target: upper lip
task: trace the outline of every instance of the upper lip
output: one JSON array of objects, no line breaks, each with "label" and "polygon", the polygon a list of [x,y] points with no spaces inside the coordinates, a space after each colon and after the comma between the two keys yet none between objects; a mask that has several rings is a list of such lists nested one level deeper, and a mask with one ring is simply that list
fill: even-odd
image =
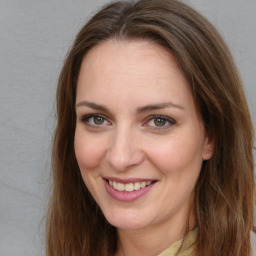
[{"label": "upper lip", "polygon": [[153,182],[154,181],[158,181],[155,179],[139,178],[130,178],[124,179],[116,177],[105,177],[107,176],[103,177],[105,180],[109,180],[114,181],[125,184],[138,182],[149,181]]}]

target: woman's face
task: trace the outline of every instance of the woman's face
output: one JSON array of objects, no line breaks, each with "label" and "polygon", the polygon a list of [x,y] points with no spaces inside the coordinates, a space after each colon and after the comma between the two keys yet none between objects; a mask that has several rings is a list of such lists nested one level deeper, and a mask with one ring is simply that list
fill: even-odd
[{"label": "woman's face", "polygon": [[90,50],[83,60],[81,67],[77,86],[76,105],[77,120],[75,135],[75,153],[83,179],[88,189],[102,210],[107,220],[113,225],[120,229],[140,229],[154,227],[159,227],[163,224],[184,224],[187,219],[189,210],[194,200],[194,187],[201,169],[202,161],[211,158],[210,144],[199,115],[195,106],[190,88],[174,57],[166,49],[147,41],[113,41],[104,42]]}]

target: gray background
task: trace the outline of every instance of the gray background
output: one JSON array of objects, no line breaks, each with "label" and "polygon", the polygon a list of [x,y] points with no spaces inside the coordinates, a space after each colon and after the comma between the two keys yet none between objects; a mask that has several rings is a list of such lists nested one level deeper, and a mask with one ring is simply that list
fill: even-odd
[{"label": "gray background", "polygon": [[[44,217],[48,196],[51,140],[54,124],[54,104],[55,90],[59,72],[66,53],[79,29],[88,18],[106,0],[79,0],[73,1],[61,0],[57,1],[43,0],[0,0],[0,138],[1,142],[0,151],[0,256],[27,256],[44,255]],[[256,106],[254,98],[256,94],[256,71],[255,67],[256,61],[256,0],[185,0],[210,19],[224,37],[231,49],[241,73],[253,118],[255,124]]]}]

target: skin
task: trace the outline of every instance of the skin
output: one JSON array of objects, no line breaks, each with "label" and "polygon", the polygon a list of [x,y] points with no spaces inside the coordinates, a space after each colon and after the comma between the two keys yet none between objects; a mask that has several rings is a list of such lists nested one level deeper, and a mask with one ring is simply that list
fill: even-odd
[{"label": "skin", "polygon": [[[192,229],[196,224],[193,207],[194,201],[194,188],[203,162],[211,157],[211,142],[206,133],[199,114],[196,109],[190,87],[172,54],[162,47],[147,41],[122,41],[110,40],[102,43],[90,50],[84,58],[81,67],[77,86],[76,105],[77,121],[75,135],[75,152],[84,182],[94,198],[99,205],[108,221],[117,228],[119,237],[119,246],[116,255],[157,255],[166,249],[174,242],[182,238],[186,228],[186,223],[189,217],[189,228]],[[157,181],[146,194],[134,201],[126,202],[115,199],[108,194],[105,188],[104,181],[105,177],[124,179],[130,178],[152,180]],[[87,116],[98,114],[100,118]],[[159,121],[157,115],[162,115]]]}]

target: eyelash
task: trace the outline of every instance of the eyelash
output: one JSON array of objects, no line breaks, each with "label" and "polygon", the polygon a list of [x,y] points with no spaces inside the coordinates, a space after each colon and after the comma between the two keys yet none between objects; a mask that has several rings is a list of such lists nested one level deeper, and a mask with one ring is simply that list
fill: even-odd
[{"label": "eyelash", "polygon": [[96,124],[90,124],[89,122],[91,117],[92,118],[101,118],[105,121],[107,121],[107,118],[102,115],[98,114],[90,114],[86,115],[81,118],[81,122],[90,127],[95,128],[101,128],[99,127],[103,125],[101,124],[102,125]]},{"label": "eyelash", "polygon": [[[170,128],[170,126],[177,124],[175,120],[164,115],[152,115],[148,117],[147,116],[145,123],[144,121],[143,126],[151,127],[152,129],[159,130],[164,130]],[[105,121],[109,123],[110,123],[104,115],[99,114],[95,113],[97,114],[90,114],[86,115],[81,118],[81,122],[90,127],[97,129],[97,128],[101,128],[101,126],[103,126]],[[97,117],[102,119],[103,123],[101,124],[90,124],[89,122],[91,118],[95,118],[97,118]],[[162,126],[153,126],[147,125],[152,121],[155,123],[157,119],[164,122],[164,125]],[[166,123],[168,124],[166,128]],[[95,119],[93,121],[94,123]]]},{"label": "eyelash", "polygon": [[[165,122],[163,126],[152,126],[153,129],[160,130],[164,130],[170,128],[170,126],[177,124],[175,120],[164,115],[152,115],[150,116],[146,119],[146,124],[147,124],[152,121],[155,123],[157,119],[160,120],[164,121]],[[168,124],[166,128],[166,123]],[[145,126],[149,126],[151,125],[147,125]]]}]

